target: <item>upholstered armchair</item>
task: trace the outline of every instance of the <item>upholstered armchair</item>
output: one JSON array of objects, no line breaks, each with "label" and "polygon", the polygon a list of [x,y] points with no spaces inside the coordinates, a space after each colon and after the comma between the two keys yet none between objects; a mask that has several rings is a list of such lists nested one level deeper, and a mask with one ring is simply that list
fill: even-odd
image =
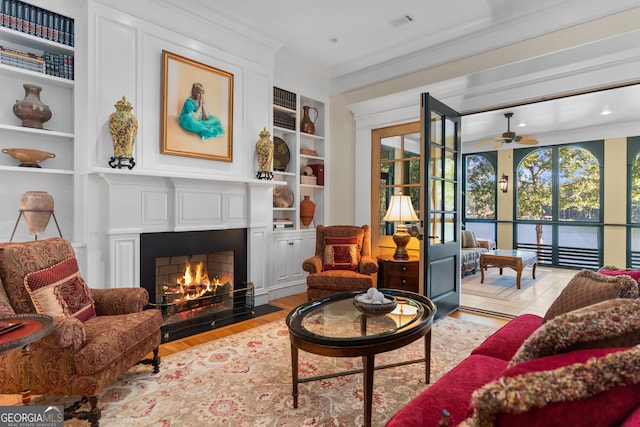
[{"label": "upholstered armchair", "polygon": [[466,271],[471,271],[474,275],[479,265],[479,258],[482,253],[488,252],[488,248],[480,246],[474,232],[469,230],[461,230],[461,276],[464,277]]},{"label": "upholstered armchair", "polygon": [[[154,356],[142,363],[152,364],[155,374],[159,371],[158,349],[161,337],[162,316],[159,310],[143,310],[149,299],[147,290],[139,288],[89,289],[80,275],[72,245],[61,237],[21,243],[7,243],[0,245],[0,316],[37,313],[50,315],[53,319],[53,331],[43,338],[31,344],[28,364],[31,392],[37,395],[82,396],[89,403],[90,409],[77,413],[65,409],[65,418],[75,417],[88,420],[92,426],[98,426],[100,415],[97,394],[152,351]],[[22,356],[20,350],[13,350],[0,355],[0,393],[17,394],[23,390]]]},{"label": "upholstered armchair", "polygon": [[368,224],[361,227],[344,225],[330,226],[317,225],[316,230],[316,246],[315,255],[303,262],[303,270],[309,273],[307,277],[307,295],[309,300],[319,298],[341,292],[360,290],[366,290],[373,286],[372,274],[378,271],[378,264],[370,255],[370,234]]}]

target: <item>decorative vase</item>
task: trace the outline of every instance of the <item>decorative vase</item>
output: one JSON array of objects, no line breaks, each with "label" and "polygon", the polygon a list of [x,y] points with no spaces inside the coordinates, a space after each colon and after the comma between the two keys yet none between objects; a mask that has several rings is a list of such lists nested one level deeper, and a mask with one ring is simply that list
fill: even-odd
[{"label": "decorative vase", "polygon": [[40,94],[42,87],[32,84],[24,83],[23,87],[25,90],[25,98],[22,100],[17,100],[13,107],[13,111],[16,116],[22,120],[22,126],[27,127],[41,129],[43,128],[43,123],[52,118],[52,112],[48,106],[41,102],[40,98]]},{"label": "decorative vase", "polygon": [[[319,115],[318,111],[316,108],[308,106],[303,106],[303,116],[301,120],[300,128],[302,132],[310,134],[315,134],[315,123]],[[310,110],[313,110],[315,113],[315,118],[312,120],[310,117]]]},{"label": "decorative vase", "polygon": [[310,225],[313,220],[314,215],[316,206],[314,202],[310,198],[310,197],[305,195],[303,199],[300,203],[300,215],[301,223],[305,226]]},{"label": "decorative vase", "polygon": [[258,165],[258,171],[256,177],[259,179],[273,180],[272,166],[274,153],[274,143],[270,138],[270,134],[265,127],[259,134],[260,139],[256,143],[256,149]]},{"label": "decorative vase", "polygon": [[19,208],[22,214],[24,221],[27,226],[29,235],[36,236],[43,234],[48,224],[54,208],[54,199],[50,194],[44,191],[28,191],[21,196],[19,204]]},{"label": "decorative vase", "polygon": [[124,95],[122,99],[115,104],[116,111],[109,116],[109,129],[113,139],[114,155],[109,161],[109,165],[113,168],[121,168],[126,165],[130,170],[136,165],[132,155],[134,142],[137,134],[138,125],[136,117],[130,112],[133,108]]}]

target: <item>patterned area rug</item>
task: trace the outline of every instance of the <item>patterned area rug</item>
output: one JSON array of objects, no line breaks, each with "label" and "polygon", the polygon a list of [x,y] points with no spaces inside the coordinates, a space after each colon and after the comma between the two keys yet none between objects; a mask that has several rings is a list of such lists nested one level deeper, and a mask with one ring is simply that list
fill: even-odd
[{"label": "patterned area rug", "polygon": [[481,279],[481,275],[478,269],[475,274],[467,274],[462,280],[462,293],[472,295],[508,301],[512,300],[525,289],[550,272],[550,271],[536,267],[536,279],[532,279],[532,267],[526,267],[523,271],[521,279],[521,287],[519,290],[516,285],[516,271],[509,268],[504,268],[501,276],[498,268],[490,268],[485,271],[485,276],[484,283],[480,283]]},{"label": "patterned area rug", "polygon": [[[102,411],[101,425],[108,426],[292,426],[363,426],[363,391],[361,374],[304,383],[299,385],[299,407],[293,410],[291,392],[290,345],[285,321],[277,321],[254,329],[203,344],[163,358],[160,373],[156,375],[150,373],[149,367],[135,367],[102,393],[99,401]],[[447,317],[435,323],[432,330],[432,383],[465,357],[492,332],[494,328]],[[424,383],[424,364],[419,363],[375,371],[374,382],[373,426],[383,426],[392,415],[428,386]],[[300,378],[337,372],[361,367],[360,358],[329,358],[300,351]],[[421,339],[408,346],[376,357],[376,364],[385,364],[423,357],[424,343]],[[78,421],[71,421],[68,425],[80,425]]]}]

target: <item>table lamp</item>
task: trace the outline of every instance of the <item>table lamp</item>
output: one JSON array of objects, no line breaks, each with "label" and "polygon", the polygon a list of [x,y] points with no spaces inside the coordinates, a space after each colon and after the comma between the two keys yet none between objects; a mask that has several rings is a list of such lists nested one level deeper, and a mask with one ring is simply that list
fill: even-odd
[{"label": "table lamp", "polygon": [[388,209],[383,220],[390,222],[401,222],[396,226],[396,230],[392,237],[396,245],[396,250],[394,254],[394,259],[409,259],[406,247],[410,240],[411,236],[408,232],[405,222],[413,222],[420,221],[413,208],[410,196],[400,195],[392,195]]}]

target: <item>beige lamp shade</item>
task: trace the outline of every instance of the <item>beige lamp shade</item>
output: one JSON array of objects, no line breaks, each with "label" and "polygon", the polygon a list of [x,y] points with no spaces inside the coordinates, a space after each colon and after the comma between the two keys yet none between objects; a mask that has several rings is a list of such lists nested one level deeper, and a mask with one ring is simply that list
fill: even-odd
[{"label": "beige lamp shade", "polygon": [[404,222],[409,222],[420,221],[413,208],[410,196],[402,195],[392,195],[389,207],[383,220],[390,222],[401,222],[397,226],[394,234],[393,239],[396,244],[396,250],[394,254],[394,258],[399,259],[408,259],[409,257],[406,247],[410,240],[410,235]]}]

